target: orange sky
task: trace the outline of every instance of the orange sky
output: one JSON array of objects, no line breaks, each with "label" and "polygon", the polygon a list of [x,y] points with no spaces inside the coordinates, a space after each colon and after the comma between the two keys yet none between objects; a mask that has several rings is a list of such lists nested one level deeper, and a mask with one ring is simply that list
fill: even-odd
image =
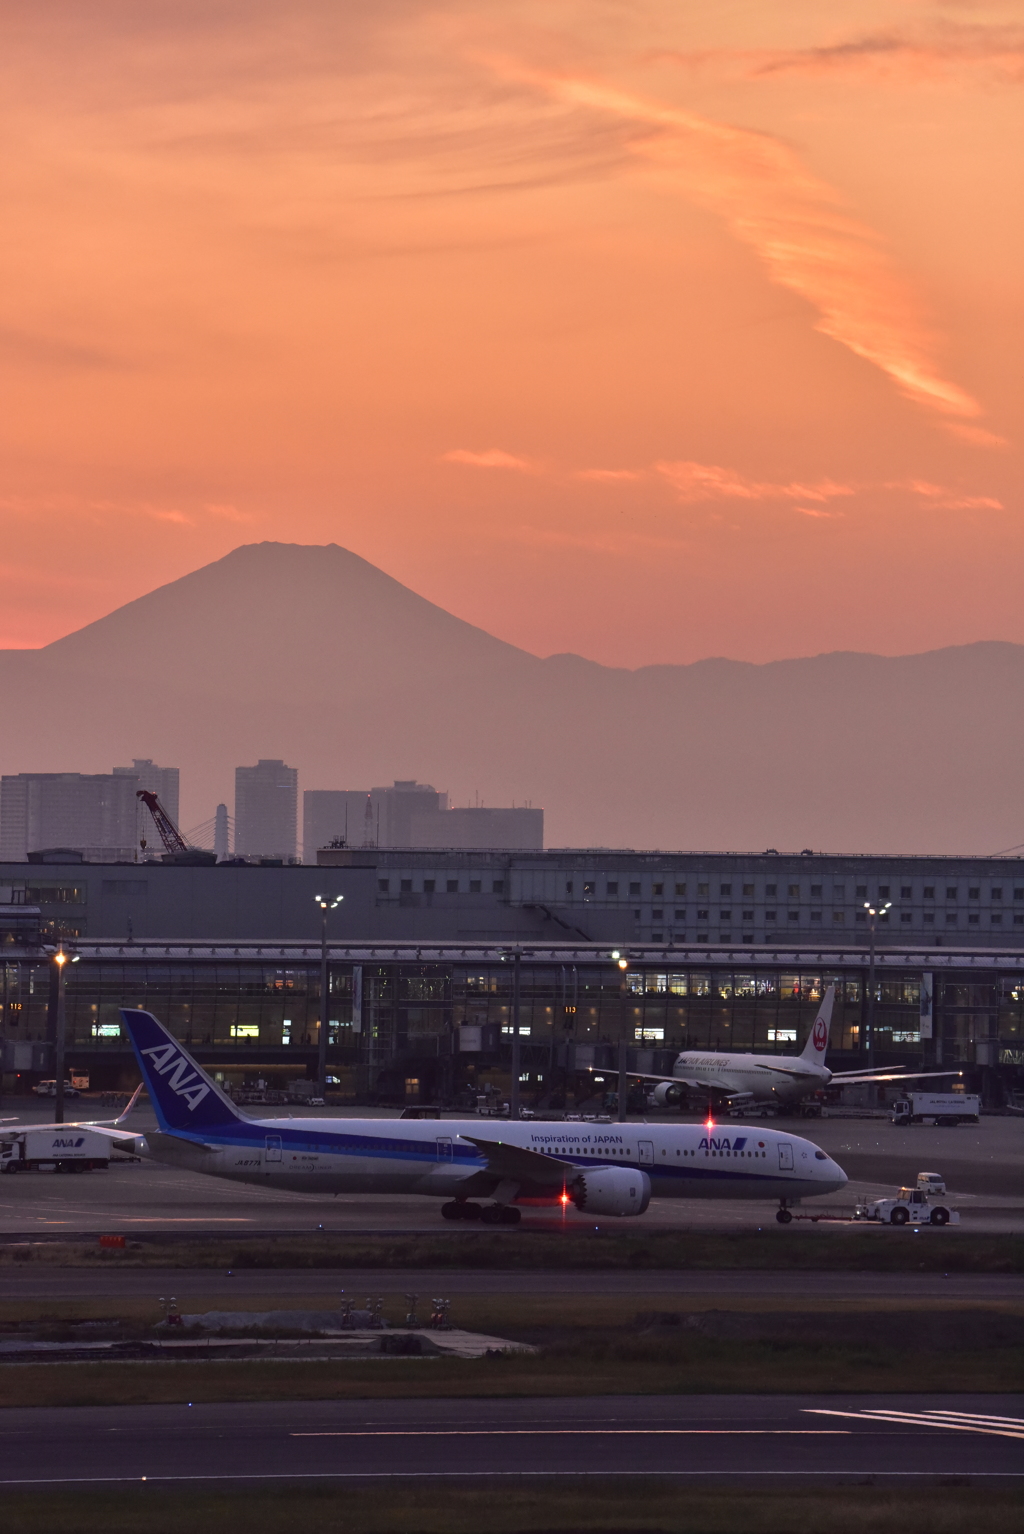
[{"label": "orange sky", "polygon": [[1024,641],[1020,443],[1022,212],[1020,160],[1024,27],[1017,4],[785,0],[480,0],[339,5],[336,0],[7,0],[3,57],[5,239],[0,257],[0,338],[3,362],[0,646],[40,645],[246,541],[341,542],[459,615],[539,654],[569,649],[622,666],[723,655],[759,660],[846,647],[896,653],[989,638]]}]

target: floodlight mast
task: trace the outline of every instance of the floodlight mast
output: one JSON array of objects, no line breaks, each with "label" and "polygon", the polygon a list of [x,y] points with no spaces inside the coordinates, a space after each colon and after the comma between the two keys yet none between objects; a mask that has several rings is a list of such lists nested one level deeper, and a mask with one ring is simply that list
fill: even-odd
[{"label": "floodlight mast", "polygon": [[333,895],[316,894],[314,898],[322,913],[320,995],[320,1014],[318,1040],[317,1095],[324,1099],[326,1090],[327,1051],[329,1032],[329,973],[327,935],[327,920],[329,912],[335,909],[345,897],[341,894]]}]

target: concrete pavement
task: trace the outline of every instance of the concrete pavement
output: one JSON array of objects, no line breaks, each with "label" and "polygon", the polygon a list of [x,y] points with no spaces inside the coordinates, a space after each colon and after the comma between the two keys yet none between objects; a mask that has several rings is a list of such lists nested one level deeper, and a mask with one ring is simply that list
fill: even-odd
[{"label": "concrete pavement", "polygon": [[0,1440],[5,1444],[0,1486],[9,1490],[123,1481],[218,1482],[409,1477],[646,1474],[707,1480],[893,1478],[961,1477],[1024,1480],[1024,1396],[750,1396],[634,1397],[626,1396],[579,1399],[413,1400],[0,1410]]}]

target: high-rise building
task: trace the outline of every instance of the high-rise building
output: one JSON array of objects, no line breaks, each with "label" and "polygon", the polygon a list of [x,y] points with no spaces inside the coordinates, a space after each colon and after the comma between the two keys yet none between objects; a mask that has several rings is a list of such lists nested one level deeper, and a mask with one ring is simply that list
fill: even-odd
[{"label": "high-rise building", "polygon": [[528,807],[471,807],[449,807],[439,814],[411,817],[411,830],[413,840],[408,844],[415,847],[473,850],[513,850],[522,851],[543,849],[543,809]]},{"label": "high-rise building", "polygon": [[[303,795],[303,862],[315,865],[317,850],[342,841],[347,846],[362,846],[365,839],[366,809],[368,798],[368,790],[304,790]],[[376,845],[375,837],[371,836],[370,845]]]},{"label": "high-rise building", "polygon": [[363,790],[305,791],[303,795],[303,860],[315,864],[318,851],[338,842],[350,847],[539,850],[543,849],[543,810],[530,807],[450,807],[448,794],[412,780],[397,780],[390,786]]},{"label": "high-rise building", "polygon": [[[178,768],[160,767],[150,759],[135,759],[131,767],[113,767],[113,775],[137,778],[136,789],[156,793],[165,811],[176,826],[180,829],[179,812],[179,784],[180,774]],[[141,823],[148,826],[148,812],[143,808],[146,819]]]},{"label": "high-rise building", "polygon": [[260,759],[254,767],[237,767],[235,775],[235,855],[290,859],[296,857],[297,823],[298,771],[278,759]]},{"label": "high-rise building", "polygon": [[68,773],[24,773],[4,775],[0,783],[0,860],[25,860],[29,854],[51,848],[76,849],[89,861],[123,861],[135,858],[137,846],[137,779],[133,773],[90,774]]},{"label": "high-rise building", "polygon": [[413,780],[396,780],[391,787],[375,787],[370,791],[377,845],[385,847],[417,846],[421,844],[421,824],[431,825],[441,817],[448,808],[448,793],[436,791],[431,785],[421,784]]}]

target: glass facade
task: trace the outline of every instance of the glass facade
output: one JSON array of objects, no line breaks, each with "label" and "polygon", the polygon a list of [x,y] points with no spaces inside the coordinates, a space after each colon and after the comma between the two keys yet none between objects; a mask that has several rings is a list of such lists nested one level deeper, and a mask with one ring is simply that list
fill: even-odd
[{"label": "glass facade", "polygon": [[[686,1049],[792,1053],[800,1051],[827,986],[836,985],[829,1060],[835,1069],[863,1066],[868,977],[864,966],[800,968],[769,965],[669,967],[652,959],[632,960],[625,973],[609,958],[581,954],[575,962],[521,961],[519,1027],[524,1070],[536,1083],[571,1059],[596,1068],[613,1069],[620,1039],[642,1054],[630,1058],[635,1069],[670,1072],[674,1054]],[[280,1082],[309,1075],[318,1045],[321,967],[314,961],[175,957],[171,958],[83,958],[66,969],[66,1034],[69,1059],[93,1072],[98,1085],[112,1085],[135,1069],[118,1013],[125,1004],[152,1011],[209,1067],[242,1078],[268,1073]],[[415,1080],[423,1095],[456,1085],[460,1070],[507,1068],[513,1022],[513,964],[491,953],[484,962],[402,957],[380,960],[331,959],[329,1059],[341,1090],[371,1098],[383,1080],[388,1092],[397,1078]],[[897,970],[890,961],[874,983],[874,1045],[878,1064],[987,1066],[1024,1083],[1024,976],[990,971],[983,977],[955,974],[934,975],[935,1027],[922,1029],[922,972]],[[36,959],[0,962],[2,1035],[6,1075],[15,1071],[13,1045],[52,1039],[55,1010],[52,963]],[[471,1060],[463,1044],[463,1027],[480,1038]]]}]

